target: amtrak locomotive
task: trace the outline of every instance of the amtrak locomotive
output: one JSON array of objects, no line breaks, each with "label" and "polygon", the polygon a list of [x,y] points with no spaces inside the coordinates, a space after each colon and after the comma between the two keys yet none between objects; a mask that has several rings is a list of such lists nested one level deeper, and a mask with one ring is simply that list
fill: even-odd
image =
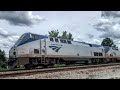
[{"label": "amtrak locomotive", "polygon": [[26,68],[31,68],[41,66],[45,67],[49,66],[53,66],[55,64],[59,64],[63,63],[66,64],[83,63],[87,64],[94,63],[100,63],[115,62],[120,60],[120,51],[116,50],[114,50],[110,47],[104,47],[100,45],[86,43],[84,42],[72,41],[64,39],[50,37],[48,36],[41,35],[30,33],[26,33],[22,35],[15,44],[10,50],[9,53],[9,60],[8,64],[9,68],[14,68],[22,65],[23,66]]}]

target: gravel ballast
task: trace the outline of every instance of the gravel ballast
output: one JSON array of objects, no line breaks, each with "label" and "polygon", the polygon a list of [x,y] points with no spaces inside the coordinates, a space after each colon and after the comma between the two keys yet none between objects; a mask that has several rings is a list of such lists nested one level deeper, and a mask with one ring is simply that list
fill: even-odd
[{"label": "gravel ballast", "polygon": [[97,68],[85,69],[70,70],[68,71],[59,71],[55,72],[41,73],[32,75],[24,76],[8,77],[3,79],[116,79],[120,78],[120,65],[116,66],[102,67]]}]

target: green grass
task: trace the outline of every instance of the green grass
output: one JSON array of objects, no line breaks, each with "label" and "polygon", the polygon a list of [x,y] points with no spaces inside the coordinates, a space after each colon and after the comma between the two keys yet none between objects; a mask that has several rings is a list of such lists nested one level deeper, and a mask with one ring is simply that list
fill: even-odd
[{"label": "green grass", "polygon": [[67,65],[63,64],[55,64],[54,67],[65,67]]},{"label": "green grass", "polygon": [[75,66],[80,66],[82,64],[73,64],[69,65],[61,64],[55,64],[54,67],[64,67]]},{"label": "green grass", "polygon": [[0,71],[7,71],[11,69],[8,68],[0,68]]},{"label": "green grass", "polygon": [[0,72],[5,71],[15,71],[25,69],[23,68],[16,68],[12,69],[8,68],[0,68]]},{"label": "green grass", "polygon": [[[25,68],[21,67],[12,69],[8,68],[1,68],[0,66],[0,72],[5,71],[14,71],[23,70]],[[55,68],[60,67],[64,67],[75,66],[79,66],[81,64],[74,64],[70,65],[62,64],[55,64],[54,66]]]}]

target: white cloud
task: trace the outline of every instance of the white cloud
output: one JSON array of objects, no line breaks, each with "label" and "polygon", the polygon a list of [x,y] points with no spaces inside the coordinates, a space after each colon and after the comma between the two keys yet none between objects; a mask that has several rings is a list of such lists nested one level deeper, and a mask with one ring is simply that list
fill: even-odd
[{"label": "white cloud", "polygon": [[7,31],[1,28],[0,29],[0,38],[2,35],[2,39],[0,41],[0,47],[1,49],[5,49],[6,47],[6,49],[10,49],[18,39],[19,37],[19,36],[12,33],[10,33]]},{"label": "white cloud", "polygon": [[40,23],[40,22],[45,20],[46,19],[37,15],[33,15],[31,11],[0,11],[0,18],[1,20],[5,20],[9,22],[9,23],[13,25],[24,26],[30,26],[35,24]]},{"label": "white cloud", "polygon": [[97,30],[103,32],[101,33],[103,34],[98,37],[103,38],[110,37],[112,40],[113,38],[114,44],[116,44],[120,49],[120,39],[119,41],[120,37],[120,11],[102,11],[101,16],[101,17],[97,23],[92,26]]},{"label": "white cloud", "polygon": [[120,16],[120,11],[102,11],[101,16],[107,18],[119,18]]},{"label": "white cloud", "polygon": [[98,37],[103,38],[109,37],[113,39],[120,39],[120,11],[103,11],[101,15],[101,18],[97,24],[93,25],[94,28],[99,31],[103,32],[104,33],[100,36]]},{"label": "white cloud", "polygon": [[100,45],[101,43],[101,41],[97,39],[90,40],[93,41],[91,43]]},{"label": "white cloud", "polygon": [[0,28],[0,36],[4,38],[11,36],[11,34],[10,34],[2,28]]},{"label": "white cloud", "polygon": [[15,42],[19,39],[19,36],[10,36],[12,37],[8,37],[8,39],[9,41],[14,43]]},{"label": "white cloud", "polygon": [[88,38],[93,38],[95,36],[91,34],[87,34]]}]

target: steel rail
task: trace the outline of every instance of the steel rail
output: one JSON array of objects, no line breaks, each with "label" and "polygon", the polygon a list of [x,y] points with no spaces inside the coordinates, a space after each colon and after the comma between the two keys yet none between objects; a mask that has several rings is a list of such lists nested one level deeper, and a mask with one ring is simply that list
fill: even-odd
[{"label": "steel rail", "polygon": [[0,78],[11,77],[19,76],[24,75],[28,75],[42,73],[47,73],[61,71],[66,71],[78,69],[84,69],[93,68],[102,67],[115,66],[120,65],[120,63],[113,63],[109,64],[105,64],[91,65],[78,66],[64,67],[52,68],[40,69],[26,70],[17,71],[13,71],[9,72],[11,71],[7,72],[0,72]]}]

